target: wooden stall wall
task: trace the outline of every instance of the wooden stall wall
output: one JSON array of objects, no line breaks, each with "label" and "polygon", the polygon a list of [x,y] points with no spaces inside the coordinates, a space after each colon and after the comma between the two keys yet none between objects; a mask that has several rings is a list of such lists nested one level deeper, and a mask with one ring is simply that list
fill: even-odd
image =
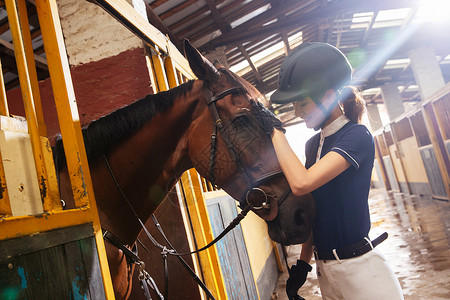
[{"label": "wooden stall wall", "polygon": [[[450,155],[450,94],[447,94],[434,102],[433,104],[437,119],[439,127],[447,152],[446,154],[447,158],[447,162]],[[446,167],[448,173],[450,169],[450,166],[447,164]]]},{"label": "wooden stall wall", "polygon": [[410,194],[427,195],[431,194],[428,182],[428,180],[424,164],[422,160],[418,145],[411,126],[409,118],[406,117],[392,124],[393,131],[398,148],[398,152],[404,172],[408,189]]},{"label": "wooden stall wall", "polygon": [[390,132],[383,132],[378,139],[378,143],[380,148],[381,154],[387,177],[390,186],[390,190],[394,192],[400,192],[400,189],[398,181],[397,174],[395,169],[390,149],[393,148],[395,153],[395,146],[392,139]]}]

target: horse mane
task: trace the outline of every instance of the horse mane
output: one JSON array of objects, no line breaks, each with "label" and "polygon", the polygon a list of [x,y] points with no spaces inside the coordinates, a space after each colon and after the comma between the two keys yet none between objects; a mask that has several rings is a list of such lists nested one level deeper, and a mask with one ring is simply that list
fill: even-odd
[{"label": "horse mane", "polygon": [[[150,94],[129,105],[123,107],[90,123],[82,129],[86,152],[89,161],[91,162],[101,155],[105,154],[115,145],[139,129],[149,120],[159,113],[164,111],[173,105],[175,99],[183,95],[192,90],[194,80],[191,80],[172,89],[155,94]],[[65,165],[65,158],[63,148],[61,135],[57,135],[53,150],[53,154],[58,171]]]}]

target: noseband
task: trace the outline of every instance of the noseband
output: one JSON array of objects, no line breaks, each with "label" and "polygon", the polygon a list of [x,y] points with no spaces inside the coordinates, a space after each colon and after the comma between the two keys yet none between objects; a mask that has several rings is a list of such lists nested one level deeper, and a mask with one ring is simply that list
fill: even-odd
[{"label": "noseband", "polygon": [[[215,179],[214,170],[216,158],[217,130],[218,130],[231,156],[243,175],[249,187],[245,197],[246,205],[250,205],[248,198],[251,193],[259,193],[264,196],[264,200],[260,206],[253,206],[253,209],[270,209],[270,204],[266,192],[257,186],[273,178],[283,175],[281,170],[274,171],[255,179],[245,167],[238,152],[237,151],[234,145],[231,141],[221,119],[215,103],[227,96],[233,94],[245,93],[245,90],[241,87],[232,87],[214,96],[212,92],[208,87],[204,89],[205,93],[206,103],[211,113],[213,120],[213,128],[211,136],[211,141],[209,163],[209,172],[211,179],[210,181],[214,184]],[[242,203],[240,203],[243,208]]]}]

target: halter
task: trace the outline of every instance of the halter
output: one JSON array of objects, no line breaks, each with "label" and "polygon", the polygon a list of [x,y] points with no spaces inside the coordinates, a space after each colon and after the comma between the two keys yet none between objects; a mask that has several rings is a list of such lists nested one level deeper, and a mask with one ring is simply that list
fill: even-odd
[{"label": "halter", "polygon": [[251,175],[245,167],[234,145],[231,141],[223,124],[223,121],[220,116],[217,109],[216,102],[231,94],[236,94],[246,92],[242,87],[232,87],[214,96],[212,92],[209,88],[204,88],[206,103],[211,113],[213,120],[213,127],[211,135],[211,141],[209,163],[209,172],[211,179],[210,181],[214,184],[215,179],[214,170],[216,157],[217,129],[218,129],[225,144],[234,161],[243,175],[249,187],[245,197],[246,204],[250,205],[248,198],[253,191],[261,194],[264,196],[264,200],[260,206],[253,206],[253,209],[271,208],[268,201],[268,197],[265,191],[256,187],[261,184],[275,177],[283,175],[281,170],[274,171],[264,175],[256,179]]}]

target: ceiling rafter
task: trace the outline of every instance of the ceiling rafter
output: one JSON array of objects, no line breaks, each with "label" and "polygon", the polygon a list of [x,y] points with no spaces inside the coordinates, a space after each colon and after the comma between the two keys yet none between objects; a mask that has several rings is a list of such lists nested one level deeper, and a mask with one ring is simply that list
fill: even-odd
[{"label": "ceiling rafter", "polygon": [[[265,35],[265,36],[278,33],[284,30],[288,30],[295,27],[300,27],[314,22],[326,15],[335,17],[343,13],[352,13],[385,9],[390,9],[399,8],[407,6],[411,6],[411,1],[405,0],[385,0],[381,1],[363,0],[350,0],[342,2],[334,2],[324,7],[318,7],[308,12],[302,13],[300,19],[297,14],[291,14],[286,19],[281,22],[272,23],[267,25],[262,28],[253,28],[245,30],[239,26],[235,28],[230,32],[225,35],[220,36],[212,40],[200,48],[201,51],[206,51],[224,45],[232,45],[236,43],[241,43]],[[290,1],[286,3],[291,3],[298,6],[298,1]],[[267,20],[271,18],[266,15]],[[251,27],[248,23],[247,27]],[[272,19],[276,17],[273,15]],[[252,22],[255,22],[252,18]]]},{"label": "ceiling rafter", "polygon": [[182,52],[183,50],[183,45],[182,43],[176,36],[162,21],[157,14],[156,14],[148,3],[145,3],[147,15],[149,22],[154,26],[160,31],[165,34],[167,34],[174,45]]},{"label": "ceiling rafter", "polygon": [[[215,21],[218,25],[222,33],[226,33],[232,30],[230,25],[225,23],[217,9],[217,8],[213,0],[206,0],[206,2],[213,16]],[[256,67],[253,63],[249,55],[245,49],[242,45],[237,46],[247,61],[255,74],[256,78],[258,82],[262,83],[262,79],[261,75]]]}]

